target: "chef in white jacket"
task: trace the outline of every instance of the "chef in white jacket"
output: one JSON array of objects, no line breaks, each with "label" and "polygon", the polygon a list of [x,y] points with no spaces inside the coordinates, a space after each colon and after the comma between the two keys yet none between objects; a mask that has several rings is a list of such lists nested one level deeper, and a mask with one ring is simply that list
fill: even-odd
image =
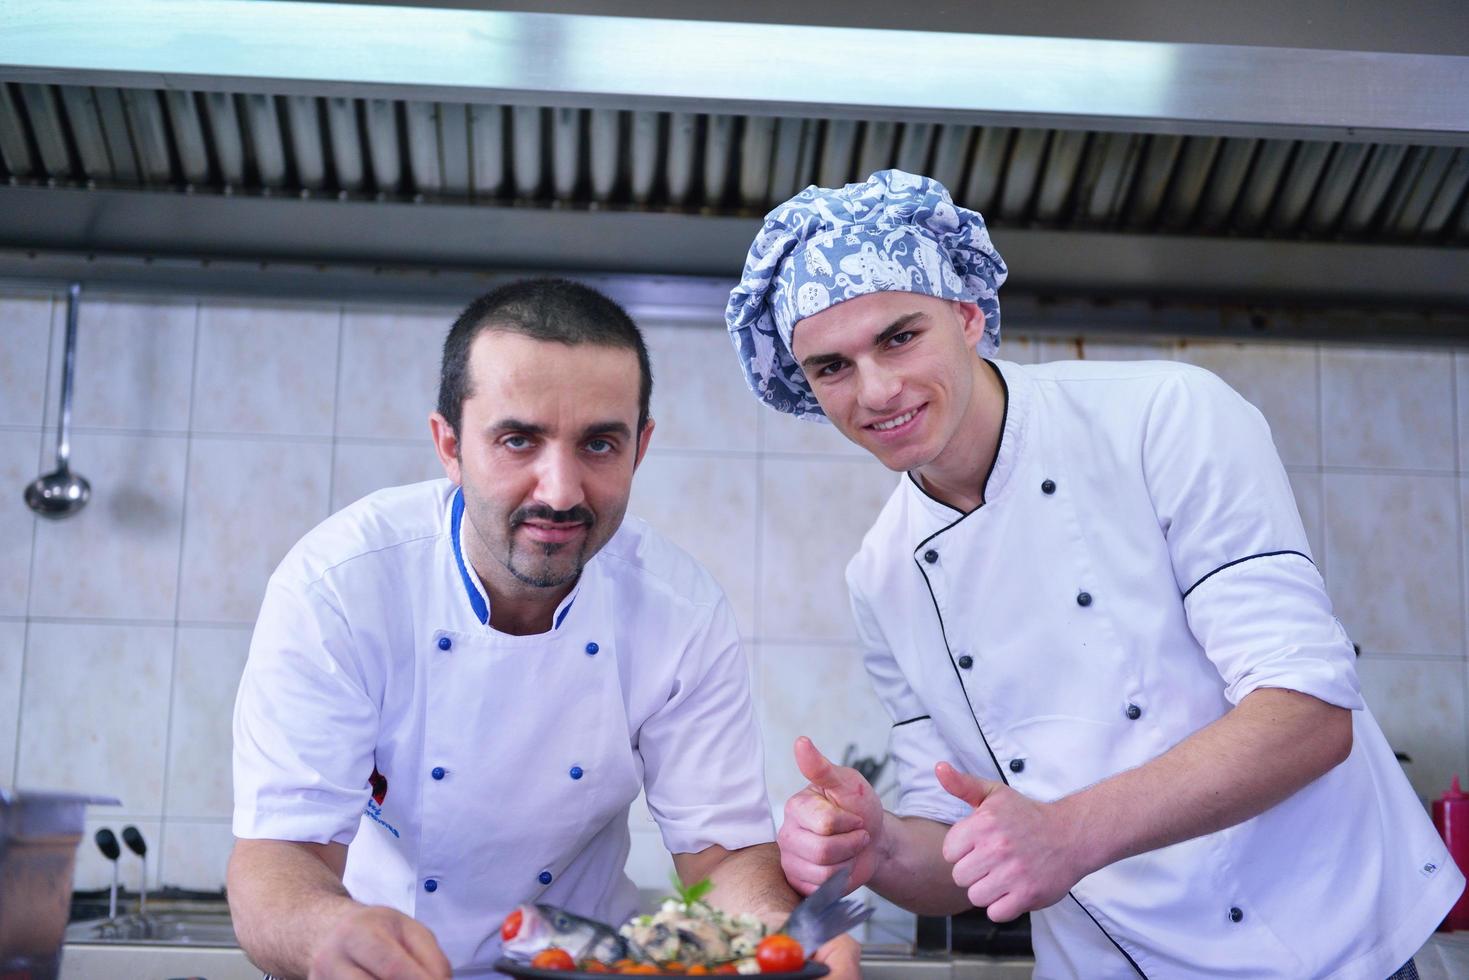
[{"label": "chef in white jacket", "polygon": [[901,782],[895,811],[887,812],[857,772],[831,764],[804,738],[794,751],[811,785],[788,802],[779,838],[787,878],[805,893],[840,867],[898,904],[931,915],[984,906],[997,922],[1031,911],[1037,977],[1416,977],[1412,958],[1465,886],[1360,695],[1350,641],[1334,616],[1264,419],[1218,378],[1196,367],[1162,363],[1020,365],[994,359],[999,339],[998,288],[1008,273],[978,214],[956,206],[935,180],[890,170],[837,190],[810,187],[768,215],[728,306],[729,327],[752,390],[772,408],[829,423],[903,477],[846,572],[868,672],[892,719],[892,749]]},{"label": "chef in white jacket", "polygon": [[[238,696],[234,721],[235,836],[228,890],[237,933],[252,961],[275,976],[445,978],[451,969],[487,966],[499,955],[499,924],[517,904],[542,901],[616,925],[636,911],[636,890],[623,870],[629,851],[628,811],[641,790],[683,880],[714,879],[714,903],[779,920],[797,901],[779,869],[745,664],[729,603],[711,577],[688,556],[625,511],[633,475],[652,437],[650,364],[638,329],[614,302],[586,287],[561,280],[531,280],[506,286],[470,304],[448,334],[432,435],[449,479],[376,492],[333,516],[296,544],[269,581]],[[856,943],[842,939],[822,954],[854,976]]]}]

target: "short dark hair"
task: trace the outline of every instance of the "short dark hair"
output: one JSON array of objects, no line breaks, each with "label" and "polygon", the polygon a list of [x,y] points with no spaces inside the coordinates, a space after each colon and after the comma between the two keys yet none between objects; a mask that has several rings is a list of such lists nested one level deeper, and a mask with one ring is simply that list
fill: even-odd
[{"label": "short dark hair", "polygon": [[621,306],[600,292],[582,284],[559,278],[536,278],[511,282],[473,300],[457,318],[444,342],[437,409],[457,435],[460,429],[463,401],[472,394],[468,362],[473,341],[483,330],[494,329],[521,334],[537,340],[573,345],[592,344],[635,351],[640,369],[638,434],[645,428],[649,415],[653,373],[641,331]]}]

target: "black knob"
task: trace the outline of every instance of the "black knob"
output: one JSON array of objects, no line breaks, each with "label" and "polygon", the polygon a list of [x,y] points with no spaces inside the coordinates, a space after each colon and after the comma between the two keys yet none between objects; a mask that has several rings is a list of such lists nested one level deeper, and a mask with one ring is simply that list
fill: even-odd
[{"label": "black knob", "polygon": [[143,837],[135,826],[129,825],[122,830],[122,840],[131,851],[141,857],[146,855],[147,847]]},{"label": "black knob", "polygon": [[964,654],[959,657],[957,661],[959,667],[966,670],[972,668],[973,664],[973,657],[967,654]]},{"label": "black knob", "polygon": [[1084,591],[1077,594],[1076,601],[1079,606],[1086,607],[1090,606],[1092,603],[1092,596],[1087,592]]},{"label": "black knob", "polygon": [[1056,489],[1056,485],[1054,481],[1050,479],[1045,479],[1040,486],[1043,493],[1049,495],[1054,493]]},{"label": "black knob", "polygon": [[121,853],[117,838],[113,831],[107,828],[100,828],[95,835],[95,840],[99,849],[108,860],[117,861]]}]

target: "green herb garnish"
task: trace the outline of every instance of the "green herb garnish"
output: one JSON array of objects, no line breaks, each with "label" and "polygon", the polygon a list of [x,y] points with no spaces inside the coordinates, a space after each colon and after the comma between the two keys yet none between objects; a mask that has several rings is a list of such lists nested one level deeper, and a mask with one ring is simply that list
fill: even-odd
[{"label": "green herb garnish", "polygon": [[675,871],[671,876],[672,885],[677,899],[687,907],[703,900],[713,890],[713,884],[711,880],[706,878],[692,885],[685,886]]}]

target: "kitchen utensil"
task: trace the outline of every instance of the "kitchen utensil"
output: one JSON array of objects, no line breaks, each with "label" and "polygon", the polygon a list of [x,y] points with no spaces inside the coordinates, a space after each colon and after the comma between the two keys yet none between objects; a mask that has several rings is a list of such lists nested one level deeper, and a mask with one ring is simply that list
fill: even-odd
[{"label": "kitchen utensil", "polygon": [[122,838],[127,847],[141,859],[140,885],[139,892],[140,897],[139,914],[145,916],[146,912],[147,877],[146,872],[146,844],[140,832],[134,825],[125,826],[122,832]]},{"label": "kitchen utensil", "polygon": [[[1432,802],[1432,818],[1452,858],[1462,871],[1469,873],[1469,794],[1461,790],[1458,776],[1454,775],[1450,789],[1440,798]],[[1439,928],[1442,931],[1469,929],[1469,892],[1465,892],[1456,902]]]},{"label": "kitchen utensil", "polygon": [[[502,957],[492,966],[494,971],[525,980],[605,980],[607,973],[539,969]],[[830,973],[829,968],[823,964],[808,961],[800,971],[791,972],[759,974],[763,980],[814,980]],[[471,972],[455,973],[460,978],[476,975]],[[689,976],[686,974],[659,974],[664,977]],[[487,972],[480,975],[491,975]]]},{"label": "kitchen utensil", "polygon": [[77,848],[84,828],[85,808],[88,803],[119,805],[115,798],[71,794],[10,791],[0,786],[0,976],[48,980],[59,972],[61,947],[68,918]]},{"label": "kitchen utensil", "polygon": [[61,402],[55,471],[41,476],[27,486],[24,496],[28,507],[41,516],[53,519],[61,519],[78,512],[90,498],[91,489],[87,480],[69,469],[69,438],[80,284],[73,283],[68,287],[67,322],[62,379]]},{"label": "kitchen utensil", "polygon": [[109,895],[109,919],[117,919],[117,897],[119,882],[119,864],[120,850],[117,839],[113,831],[108,828],[100,828],[95,835],[95,841],[103,856],[112,863],[112,879]]}]

